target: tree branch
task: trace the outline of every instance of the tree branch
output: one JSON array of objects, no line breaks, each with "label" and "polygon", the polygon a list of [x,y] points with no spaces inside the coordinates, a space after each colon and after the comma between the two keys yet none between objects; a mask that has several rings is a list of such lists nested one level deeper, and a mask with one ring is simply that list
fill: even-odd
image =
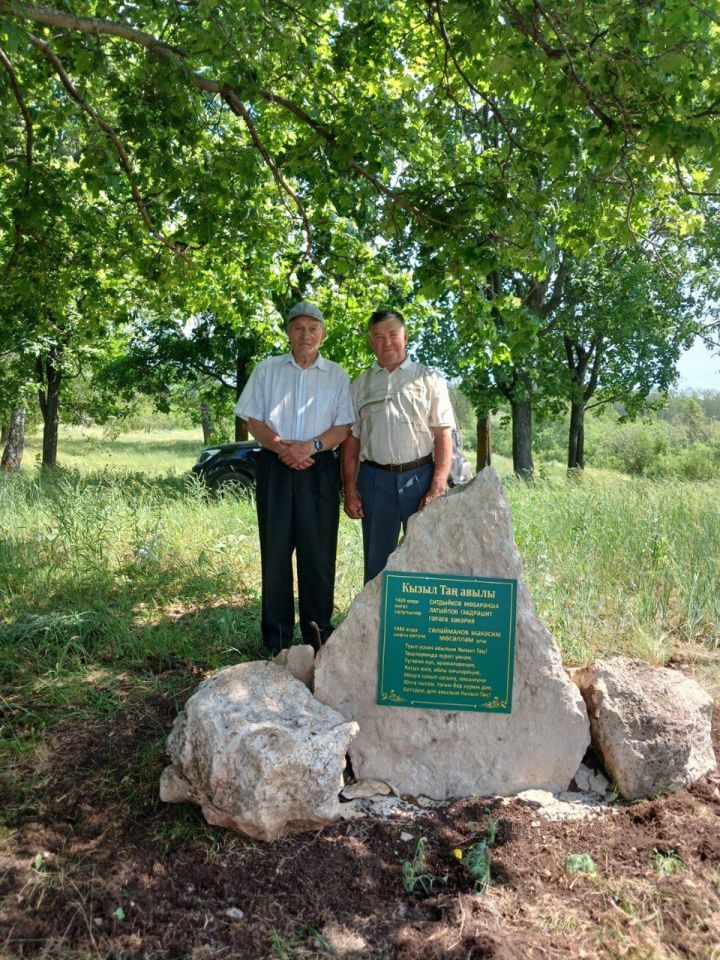
[{"label": "tree branch", "polygon": [[537,151],[531,150],[516,140],[496,101],[489,93],[482,91],[472,82],[458,62],[444,20],[442,12],[442,0],[430,0],[431,15],[437,16],[438,29],[446,51],[458,74],[471,92],[480,98],[493,112],[511,143],[518,149],[523,152],[541,156]]},{"label": "tree branch", "polygon": [[135,182],[131,161],[120,138],[110,124],[108,124],[96,109],[88,104],[71,81],[60,60],[47,43],[34,35],[29,33],[30,43],[42,53],[52,65],[69,95],[87,115],[91,117],[107,136],[119,157],[135,203],[151,235],[175,254],[184,255],[187,249],[186,245],[177,245],[167,238],[155,225],[149,214],[142,196]]},{"label": "tree branch", "polygon": [[601,363],[603,355],[604,335],[599,331],[593,341],[591,350],[594,354],[590,378],[586,389],[583,396],[586,403],[593,395],[598,385]]},{"label": "tree branch", "polygon": [[673,153],[672,158],[678,184],[685,194],[689,196],[706,197],[720,197],[720,192],[714,191],[696,191],[691,189],[687,184],[684,179],[677,154]]},{"label": "tree branch", "polygon": [[590,89],[578,74],[569,51],[559,34],[555,25],[546,10],[538,0],[534,0],[535,7],[550,24],[559,40],[561,48],[554,47],[546,40],[542,32],[536,24],[529,25],[514,3],[510,0],[506,0],[505,5],[509,13],[512,24],[540,47],[549,59],[556,60],[565,59],[567,63],[571,80],[584,94],[589,108],[608,130],[615,131],[617,123],[598,105]]},{"label": "tree branch", "polygon": [[[32,118],[26,103],[15,71],[12,62],[3,49],[0,47],[0,63],[8,74],[11,86],[25,126],[25,157],[26,165],[23,195],[28,197],[30,189],[30,173],[33,163],[33,147],[34,135]],[[9,277],[19,253],[22,240],[23,228],[16,211],[13,221],[15,233],[14,243],[3,272],[5,278]]]},{"label": "tree branch", "polygon": [[[567,256],[562,256],[555,278],[553,286],[553,291],[549,299],[545,300],[541,308],[541,317],[544,319],[552,314],[561,303],[564,292],[564,288],[568,273]],[[552,327],[552,322],[545,330],[545,332]]]},{"label": "tree branch", "polygon": [[[188,64],[189,54],[180,48],[168,44],[149,34],[125,24],[98,18],[82,18],[43,6],[36,6],[13,0],[0,0],[0,12],[5,12],[17,17],[75,32],[85,33],[97,37],[104,35],[120,38],[145,48],[159,58],[176,66],[191,85],[198,89],[224,97],[230,92],[242,97],[246,91],[241,85],[224,83],[209,79],[193,71]],[[421,210],[402,194],[383,183],[356,160],[349,160],[349,167],[356,174],[367,181],[380,193],[413,216],[419,223],[451,227],[448,222],[435,218]],[[337,150],[338,142],[334,132],[312,117],[301,107],[284,97],[267,90],[256,90],[256,95],[265,102],[275,104],[292,114],[321,137],[332,148]]]},{"label": "tree branch", "polygon": [[29,110],[27,106],[12,63],[4,50],[0,47],[0,62],[8,74],[12,90],[23,118],[26,134],[25,138],[26,146],[25,151],[26,161],[26,165],[28,169],[32,166],[33,160],[33,141],[34,137],[32,119]]},{"label": "tree branch", "polygon": [[705,17],[715,24],[720,26],[720,17],[714,14],[710,11],[702,7],[693,0],[688,0],[689,5],[703,16]]},{"label": "tree branch", "polygon": [[259,135],[253,121],[244,105],[235,94],[228,92],[222,97],[234,113],[242,118],[257,149],[260,153],[271,172],[277,184],[280,191],[290,197],[297,209],[301,218],[307,241],[306,247],[302,254],[312,259],[312,228],[305,207],[297,194],[286,181]]},{"label": "tree branch", "polygon": [[102,34],[129,40],[150,50],[165,59],[187,57],[186,53],[179,48],[168,44],[144,32],[127,25],[99,18],[83,18],[41,5],[32,5],[12,0],[0,0],[0,10],[4,9],[13,15],[63,29],[83,32],[100,38]]}]

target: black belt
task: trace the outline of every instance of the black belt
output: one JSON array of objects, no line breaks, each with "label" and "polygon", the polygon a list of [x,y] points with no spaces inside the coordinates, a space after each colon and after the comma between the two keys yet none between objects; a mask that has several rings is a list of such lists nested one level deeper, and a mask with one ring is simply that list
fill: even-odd
[{"label": "black belt", "polygon": [[382,464],[367,460],[363,461],[366,465],[394,473],[401,473],[419,468],[425,465],[433,462],[433,455],[429,454],[414,461],[400,464]]}]

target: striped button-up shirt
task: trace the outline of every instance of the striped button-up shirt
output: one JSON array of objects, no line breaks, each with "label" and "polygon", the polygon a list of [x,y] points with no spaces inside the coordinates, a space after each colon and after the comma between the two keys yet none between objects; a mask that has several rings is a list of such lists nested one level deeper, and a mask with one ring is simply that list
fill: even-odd
[{"label": "striped button-up shirt", "polygon": [[315,438],[333,426],[351,424],[354,420],[354,411],[350,395],[348,374],[339,365],[319,355],[311,366],[303,368],[298,365],[291,354],[263,359],[253,371],[235,407],[235,414],[246,420],[252,418],[267,424],[280,438],[288,440],[307,440]]},{"label": "striped button-up shirt", "polygon": [[352,435],[361,440],[360,459],[383,464],[408,463],[432,453],[434,449],[433,427],[455,427],[455,421],[446,383],[442,376],[423,365],[406,358],[400,366],[390,373],[376,362],[371,369],[360,375],[350,386],[355,409],[355,420]]}]

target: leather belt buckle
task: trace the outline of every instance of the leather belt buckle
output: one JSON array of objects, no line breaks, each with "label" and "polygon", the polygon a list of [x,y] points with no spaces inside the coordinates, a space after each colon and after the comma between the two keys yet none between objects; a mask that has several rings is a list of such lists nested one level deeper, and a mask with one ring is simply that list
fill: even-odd
[{"label": "leather belt buckle", "polygon": [[372,461],[364,461],[370,466],[393,473],[402,473],[413,470],[430,463],[433,461],[433,454],[428,454],[426,456],[410,462],[399,464],[382,464]]}]

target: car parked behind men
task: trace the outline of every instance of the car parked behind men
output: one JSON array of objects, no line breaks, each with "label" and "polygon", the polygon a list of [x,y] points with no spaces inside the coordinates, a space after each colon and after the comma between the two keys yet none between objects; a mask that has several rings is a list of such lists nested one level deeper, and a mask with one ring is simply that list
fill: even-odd
[{"label": "car parked behind men", "polygon": [[[223,489],[240,491],[253,489],[255,485],[258,458],[261,450],[260,444],[253,440],[218,444],[200,451],[197,462],[192,466],[192,473],[205,482],[210,490],[219,491]],[[472,470],[462,451],[462,443],[458,430],[453,430],[453,454],[448,485],[452,487],[468,482],[472,477]]]},{"label": "car parked behind men", "polygon": [[198,459],[191,469],[194,475],[205,482],[211,490],[218,491],[222,489],[249,490],[254,489],[261,446],[254,440],[218,444],[200,451]]}]

